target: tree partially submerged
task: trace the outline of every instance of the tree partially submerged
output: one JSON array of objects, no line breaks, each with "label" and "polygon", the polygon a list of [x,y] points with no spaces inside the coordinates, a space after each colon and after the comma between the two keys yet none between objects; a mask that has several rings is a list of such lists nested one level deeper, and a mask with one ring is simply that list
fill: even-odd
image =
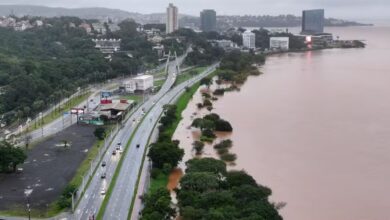
[{"label": "tree partially submerged", "polygon": [[221,161],[209,158],[202,159],[194,159],[187,162],[187,168],[186,173],[180,182],[181,187],[177,192],[178,204],[180,212],[180,216],[184,219],[251,219],[282,220],[282,218],[278,213],[277,207],[268,201],[272,191],[268,188],[257,184],[254,178],[242,171],[226,171],[226,165]]}]

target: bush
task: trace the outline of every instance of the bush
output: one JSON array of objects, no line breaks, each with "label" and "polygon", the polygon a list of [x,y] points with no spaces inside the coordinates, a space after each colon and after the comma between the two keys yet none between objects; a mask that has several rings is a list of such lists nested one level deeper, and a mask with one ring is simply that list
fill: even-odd
[{"label": "bush", "polygon": [[234,162],[237,158],[236,154],[229,153],[225,153],[225,154],[220,155],[220,157],[223,161],[228,162]]},{"label": "bush", "polygon": [[193,147],[196,152],[196,155],[201,155],[204,148],[204,143],[200,141],[196,141],[193,143]]},{"label": "bush", "polygon": [[164,163],[162,170],[163,173],[168,175],[172,170],[172,165],[168,163]]},{"label": "bush", "polygon": [[158,142],[151,145],[148,155],[151,159],[154,167],[162,169],[163,168],[165,163],[169,163],[172,167],[176,167],[179,162],[182,158],[184,154],[184,150],[178,147],[178,145],[171,141],[172,142]]},{"label": "bush", "polygon": [[221,119],[217,121],[216,121],[215,125],[215,129],[216,131],[227,132],[232,132],[233,130],[233,129],[230,123],[227,121]]},{"label": "bush", "polygon": [[219,120],[220,120],[220,116],[219,115],[215,113],[210,113],[212,114],[209,114],[203,117],[203,119],[209,120],[214,122],[214,123]]},{"label": "bush", "polygon": [[24,162],[27,158],[27,156],[25,152],[20,148],[16,147],[5,141],[1,141],[0,144],[0,172],[9,172],[11,171],[16,172],[17,166],[20,164],[24,163]]},{"label": "bush", "polygon": [[210,94],[206,92],[202,92],[202,97],[203,97],[207,99],[211,98],[211,95]]},{"label": "bush", "polygon": [[214,139],[214,138],[207,137],[205,136],[201,136],[200,139],[200,141],[205,142],[207,142],[212,143]]},{"label": "bush", "polygon": [[152,168],[151,173],[151,178],[155,179],[161,174],[161,170],[157,168]]},{"label": "bush", "polygon": [[202,130],[202,136],[204,136],[210,138],[216,138],[216,136],[212,130],[210,129],[204,129],[206,130]]},{"label": "bush", "polygon": [[230,151],[226,148],[219,148],[221,149],[217,149],[217,153],[220,155],[222,155],[227,153]]},{"label": "bush", "polygon": [[209,100],[211,99],[205,99],[203,102],[203,107],[213,106],[211,105],[213,105],[211,101]]},{"label": "bush", "polygon": [[214,149],[227,149],[232,147],[233,143],[230,139],[226,139],[228,140],[224,140],[219,143],[215,145],[214,144]]},{"label": "bush", "polygon": [[216,89],[213,93],[213,95],[220,96],[224,95],[225,91],[225,89]]},{"label": "bush", "polygon": [[96,137],[100,140],[104,140],[104,139],[106,136],[106,129],[103,127],[99,127],[95,129],[94,133],[95,137]]}]

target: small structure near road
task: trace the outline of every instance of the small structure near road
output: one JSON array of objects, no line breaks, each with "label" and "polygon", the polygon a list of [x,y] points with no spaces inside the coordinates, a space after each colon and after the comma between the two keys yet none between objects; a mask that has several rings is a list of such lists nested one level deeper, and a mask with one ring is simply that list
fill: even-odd
[{"label": "small structure near road", "polygon": [[153,89],[154,83],[154,77],[151,75],[141,75],[126,81],[124,81],[122,87],[119,89],[121,89],[128,93],[134,93],[139,92],[143,93],[149,90]]},{"label": "small structure near road", "polygon": [[270,49],[273,50],[277,49],[280,50],[289,50],[289,37],[271,37],[270,40]]},{"label": "small structure near road", "polygon": [[92,39],[92,40],[95,44],[95,48],[100,50],[103,54],[112,54],[119,51],[120,49],[121,39]]},{"label": "small structure near road", "polygon": [[97,110],[99,113],[100,117],[104,117],[109,120],[119,120],[131,110],[135,103],[133,100],[105,100],[107,101],[101,103],[98,107]]}]

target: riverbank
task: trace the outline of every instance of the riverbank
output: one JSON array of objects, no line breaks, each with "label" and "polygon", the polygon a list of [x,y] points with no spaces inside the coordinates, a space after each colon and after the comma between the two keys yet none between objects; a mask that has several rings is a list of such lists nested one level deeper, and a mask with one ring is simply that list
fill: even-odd
[{"label": "riverbank", "polygon": [[[234,145],[232,151],[238,155],[234,169],[244,169],[258,181],[270,186],[273,191],[272,200],[288,202],[281,212],[286,219],[297,220],[326,219],[341,220],[388,219],[389,199],[384,190],[390,182],[386,175],[390,159],[389,147],[390,139],[386,135],[389,131],[389,120],[387,120],[390,110],[388,99],[388,85],[390,68],[386,59],[390,50],[385,42],[389,35],[389,28],[357,28],[331,29],[337,35],[351,38],[357,36],[368,41],[367,49],[338,49],[282,54],[267,57],[267,61],[261,70],[264,74],[257,77],[249,77],[248,81],[240,88],[240,92],[227,93],[213,104],[213,111],[230,121],[234,127],[234,131],[228,138],[233,140]],[[183,120],[184,125],[178,129],[175,139],[179,139],[183,147],[187,148],[191,155],[191,143],[197,137],[187,127],[190,123]],[[182,113],[184,118],[192,118],[197,106]],[[199,101],[193,101],[194,106]]]}]

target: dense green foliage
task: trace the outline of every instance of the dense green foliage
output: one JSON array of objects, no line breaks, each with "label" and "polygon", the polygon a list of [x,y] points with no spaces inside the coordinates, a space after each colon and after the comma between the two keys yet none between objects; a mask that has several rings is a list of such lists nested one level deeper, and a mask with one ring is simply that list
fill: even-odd
[{"label": "dense green foliage", "polygon": [[196,141],[192,144],[193,146],[194,151],[195,149],[196,155],[201,155],[203,151],[204,147],[204,143],[200,141]]},{"label": "dense green foliage", "polygon": [[100,140],[104,140],[104,139],[106,136],[106,129],[103,127],[99,127],[95,129],[94,133],[95,137],[96,137]]},{"label": "dense green foliage", "polygon": [[53,103],[75,91],[79,87],[98,78],[104,78],[110,67],[100,52],[94,49],[94,44],[82,29],[76,28],[62,27],[70,21],[78,22],[78,18],[56,19],[53,18],[47,21],[53,25],[52,27],[35,28],[21,32],[17,32],[9,29],[0,28],[0,35],[2,36],[0,42],[0,87],[2,86],[3,93],[0,97],[0,114],[8,113],[5,117],[7,122],[12,121],[12,117],[16,116],[19,118],[30,116],[47,107],[49,103]]},{"label": "dense green foliage", "polygon": [[242,53],[239,51],[232,51],[224,56],[221,62],[220,67],[218,71],[218,76],[219,80],[233,83],[234,84],[240,84],[244,83],[249,75],[259,75],[260,73],[255,65],[254,67],[253,64],[263,64],[265,61],[265,55],[257,55],[250,53]]},{"label": "dense green foliage", "polygon": [[[153,163],[153,167],[159,169],[167,168],[167,166],[170,166],[170,169],[176,167],[178,163],[182,158],[184,154],[184,150],[179,148],[179,142],[171,140],[171,135],[167,132],[167,128],[171,126],[177,118],[176,114],[177,106],[175,105],[165,105],[164,108],[164,114],[160,120],[159,132],[160,132],[159,138],[157,142],[151,145],[148,155]],[[166,171],[169,172],[170,170]]]},{"label": "dense green foliage", "polygon": [[152,50],[152,46],[141,33],[136,32],[137,23],[129,20],[120,23],[121,30],[103,37],[122,38],[121,48],[125,52],[115,54],[110,63],[101,52],[95,49],[95,44],[91,40],[97,36],[87,34],[84,29],[77,27],[83,22],[91,23],[92,22],[70,17],[44,19],[45,26],[32,28],[21,32],[6,28],[0,28],[0,115],[3,115],[2,120],[8,124],[16,120],[32,116],[53,104],[75,92],[79,88],[91,83],[98,82],[115,77],[135,73],[146,66],[157,64],[157,54]]},{"label": "dense green foliage", "polygon": [[66,187],[63,191],[63,192],[60,198],[57,203],[58,205],[61,209],[66,208],[70,208],[72,204],[72,193],[74,197],[77,192],[77,187],[74,185],[71,184],[67,186]]},{"label": "dense green foliage", "polygon": [[141,219],[144,220],[157,220],[155,219],[164,220],[168,220],[175,216],[175,211],[174,209],[170,207],[171,199],[170,194],[168,190],[163,188],[159,188],[154,192],[145,196],[144,201],[147,205],[142,211],[142,215]]},{"label": "dense green foliage", "polygon": [[306,48],[307,47],[305,43],[296,36],[290,33],[277,33],[271,34],[268,30],[264,29],[260,29],[258,30],[254,30],[253,33],[255,33],[256,39],[256,47],[264,49],[269,48],[269,44],[271,36],[272,37],[289,37],[289,45],[290,49],[294,50]]},{"label": "dense green foliage", "polygon": [[191,126],[194,127],[199,128],[203,131],[207,130],[216,131],[231,132],[233,129],[231,125],[228,121],[221,119],[220,116],[214,113],[212,113],[207,115],[202,118],[198,118],[194,119]]},{"label": "dense green foliage", "polygon": [[189,66],[204,66],[209,65],[219,60],[224,54],[224,49],[212,45],[208,40],[220,37],[218,33],[214,32],[206,33],[197,33],[190,29],[182,28],[177,31],[172,34],[172,35],[177,37],[181,37],[186,45],[192,45],[192,51],[188,53],[188,56],[186,57],[185,64]]},{"label": "dense green foliage", "polygon": [[161,169],[163,168],[165,164],[167,164],[171,165],[171,168],[176,167],[178,163],[182,158],[184,154],[184,150],[180,148],[179,147],[177,143],[173,142],[159,142],[152,144],[149,152],[148,155],[151,159],[153,163],[153,167]]},{"label": "dense green foliage", "polygon": [[254,179],[243,171],[227,171],[223,162],[208,158],[203,159],[194,159],[187,162],[188,168],[185,175],[181,181],[181,187],[177,193],[179,204],[180,215],[184,220],[207,219],[233,219],[248,219],[271,220],[280,220],[282,219],[274,205],[269,202],[268,198],[271,194],[271,189],[257,184]]},{"label": "dense green foliage", "polygon": [[1,142],[0,143],[0,172],[8,172],[12,171],[15,172],[16,170],[17,165],[24,163],[24,162],[27,158],[27,156],[25,152],[20,148],[13,146],[10,143],[3,141]]}]

